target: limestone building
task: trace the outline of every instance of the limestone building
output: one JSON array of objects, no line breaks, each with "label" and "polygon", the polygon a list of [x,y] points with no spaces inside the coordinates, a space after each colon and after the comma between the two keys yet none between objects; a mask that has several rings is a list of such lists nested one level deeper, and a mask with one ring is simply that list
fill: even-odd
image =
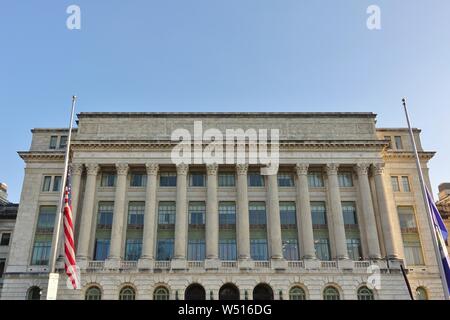
[{"label": "limestone building", "polygon": [[[450,230],[450,183],[442,183],[438,186],[439,192],[439,199],[436,203],[436,205],[447,228],[447,230]],[[447,249],[450,250],[449,244],[447,241]]]},{"label": "limestone building", "polygon": [[[81,270],[82,290],[67,289],[65,281],[60,281],[58,299],[395,299],[410,299],[400,268],[401,262],[407,266],[409,282],[417,298],[441,299],[443,295],[411,146],[407,129],[376,129],[376,115],[372,113],[80,113],[72,147],[72,170],[73,210],[76,220],[77,261]],[[63,169],[63,159],[68,129],[34,129],[30,150],[19,153],[26,166],[19,211],[4,283],[2,299],[36,299],[45,297],[50,246]],[[170,139],[176,129],[184,128],[194,134],[194,121],[201,121],[203,133],[212,128],[225,133],[227,129],[280,129],[279,166],[277,174],[262,175],[259,164],[212,163],[174,164],[170,154],[177,143]],[[434,153],[423,150],[416,128],[415,134],[426,179],[429,184],[427,163]]]}]

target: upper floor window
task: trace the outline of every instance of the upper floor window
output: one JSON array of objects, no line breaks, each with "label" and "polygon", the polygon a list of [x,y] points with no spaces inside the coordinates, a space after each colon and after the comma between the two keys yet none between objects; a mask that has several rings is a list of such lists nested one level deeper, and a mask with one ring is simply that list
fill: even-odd
[{"label": "upper floor window", "polygon": [[58,136],[51,136],[50,139],[49,149],[56,149],[57,145]]},{"label": "upper floor window", "polygon": [[62,177],[60,176],[44,176],[42,187],[42,191],[44,192],[48,192],[52,191],[53,192],[57,192],[61,190],[61,181]]},{"label": "upper floor window", "polygon": [[86,300],[101,300],[101,290],[96,286],[92,286],[86,290],[85,299]]},{"label": "upper floor window", "polygon": [[50,191],[51,184],[52,178],[51,176],[44,176],[43,187],[42,186],[42,191],[46,192]]},{"label": "upper floor window", "polygon": [[277,178],[278,176],[278,186],[283,187],[290,187],[294,186],[294,182],[293,175],[289,173],[278,173]]},{"label": "upper floor window", "polygon": [[160,175],[160,186],[163,187],[172,187],[176,186],[176,183],[177,177],[175,172],[161,172]]},{"label": "upper floor window", "polygon": [[128,222],[128,227],[141,228],[143,227],[144,222],[145,202],[131,202],[129,203]]},{"label": "upper floor window", "polygon": [[345,226],[349,226],[349,227],[358,225],[357,224],[357,219],[355,203],[353,202],[342,202],[343,217]]},{"label": "upper floor window", "polygon": [[101,229],[108,229],[112,227],[113,217],[114,206],[114,202],[100,202],[99,204],[97,222],[97,227]]},{"label": "upper floor window", "polygon": [[320,228],[321,226],[325,226],[327,225],[326,212],[325,203],[323,202],[311,202],[311,207],[312,223],[315,228]]},{"label": "upper floor window", "polygon": [[412,191],[410,189],[409,177],[407,176],[402,176],[402,187],[404,192],[408,192]]},{"label": "upper floor window", "polygon": [[201,173],[196,173],[192,172],[194,173],[190,173],[189,178],[189,185],[192,187],[204,187],[205,185],[205,174]]},{"label": "upper floor window", "polygon": [[161,202],[159,203],[158,214],[158,224],[163,225],[175,224],[176,207],[175,202]]},{"label": "upper floor window", "polygon": [[295,226],[296,224],[296,211],[295,202],[280,202],[279,206],[280,210],[280,215],[281,225],[283,226],[291,225]]},{"label": "upper floor window", "polygon": [[37,229],[36,231],[39,232],[51,231],[53,230],[54,222],[56,214],[56,206],[41,206],[38,218]]},{"label": "upper floor window", "polygon": [[357,296],[358,300],[374,300],[374,296],[373,291],[366,287],[366,286],[362,286],[364,287],[359,288],[357,292]]},{"label": "upper floor window", "polygon": [[234,202],[219,202],[219,224],[222,225],[229,225],[236,224],[236,206]]},{"label": "upper floor window", "polygon": [[204,225],[205,223],[205,216],[206,210],[205,203],[203,202],[190,202],[189,205],[189,224],[194,225]]},{"label": "upper floor window", "polygon": [[114,187],[115,185],[116,177],[115,173],[105,172],[103,172],[101,178],[101,186],[104,187]]},{"label": "upper floor window", "polygon": [[263,202],[250,202],[249,205],[249,215],[250,225],[256,226],[257,225],[266,225],[266,210],[265,203]]},{"label": "upper floor window", "polygon": [[0,246],[8,246],[10,242],[11,233],[3,233],[1,236]]},{"label": "upper floor window", "polygon": [[60,137],[59,148],[62,149],[66,148],[68,139],[68,136],[64,136],[66,135]]},{"label": "upper floor window", "polygon": [[143,173],[132,173],[131,175],[130,186],[133,187],[142,187],[146,186],[147,180],[147,175]]},{"label": "upper floor window", "polygon": [[309,172],[308,175],[308,179],[309,187],[314,188],[319,188],[324,187],[324,185],[323,176],[321,172]]},{"label": "upper floor window", "polygon": [[263,187],[264,185],[264,177],[258,172],[250,172],[248,175],[248,186],[251,187]]},{"label": "upper floor window", "polygon": [[384,140],[386,140],[390,143],[389,144],[388,148],[392,148],[392,140],[391,136],[384,136]]},{"label": "upper floor window", "polygon": [[396,149],[398,150],[402,150],[403,148],[402,137],[400,136],[396,136],[394,137],[395,141]]},{"label": "upper floor window", "polygon": [[0,279],[4,277],[3,276],[5,265],[6,260],[4,259],[0,259]]},{"label": "upper floor window", "polygon": [[338,175],[339,186],[342,187],[353,187],[353,183],[352,174],[351,172],[340,172]]},{"label": "upper floor window", "polygon": [[224,173],[219,173],[218,178],[218,186],[221,187],[234,187],[236,182],[235,181],[235,175],[234,173],[222,172]]},{"label": "upper floor window", "polygon": [[398,177],[399,176],[391,176],[391,181],[392,187],[394,192],[399,192],[400,190],[399,182]]},{"label": "upper floor window", "polygon": [[53,182],[53,186],[52,190],[53,192],[57,192],[61,190],[61,185],[62,177],[60,176],[55,176]]},{"label": "upper floor window", "polygon": [[398,211],[400,226],[402,230],[402,232],[417,232],[417,227],[415,219],[414,210],[412,206],[398,206]]}]

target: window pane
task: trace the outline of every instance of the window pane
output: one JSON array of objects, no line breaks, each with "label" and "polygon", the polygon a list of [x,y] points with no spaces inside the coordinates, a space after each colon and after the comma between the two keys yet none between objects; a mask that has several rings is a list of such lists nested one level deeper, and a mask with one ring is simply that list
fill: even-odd
[{"label": "window pane", "polygon": [[236,240],[234,239],[222,239],[220,240],[219,241],[219,256],[221,260],[236,260],[237,258],[237,249]]},{"label": "window pane", "polygon": [[219,173],[218,181],[218,185],[221,187],[231,187],[235,186],[235,174],[233,173]]},{"label": "window pane", "polygon": [[313,188],[317,188],[324,187],[323,177],[321,172],[311,172],[309,173],[308,174],[308,179],[309,187]]},{"label": "window pane", "polygon": [[406,263],[409,266],[424,265],[424,263],[422,251],[420,241],[410,242],[405,242],[404,240],[404,251]]},{"label": "window pane", "polygon": [[189,205],[189,224],[196,225],[204,225],[205,221],[206,207],[204,202],[190,202]]},{"label": "window pane", "polygon": [[66,148],[67,144],[68,138],[67,136],[61,136],[60,139],[60,143],[59,148],[62,149]]},{"label": "window pane", "polygon": [[61,189],[61,181],[62,177],[60,176],[55,176],[54,178],[53,187],[52,191],[55,192],[57,192],[61,190],[60,187]]},{"label": "window pane", "polygon": [[100,202],[99,204],[97,222],[97,228],[102,229],[111,229],[112,227],[113,218],[114,204],[113,202]]},{"label": "window pane", "polygon": [[315,245],[315,249],[317,257],[319,260],[328,261],[330,260],[330,255],[329,240],[326,238],[315,238],[314,241]]},{"label": "window pane", "polygon": [[125,260],[130,261],[136,261],[140,258],[142,250],[142,239],[127,239],[126,241],[125,256]]},{"label": "window pane", "polygon": [[399,183],[398,178],[397,176],[391,176],[391,180],[393,191],[396,192],[400,191]]},{"label": "window pane", "polygon": [[102,175],[101,186],[104,187],[114,187],[115,183],[116,175],[113,173],[103,173]]},{"label": "window pane", "polygon": [[133,187],[142,187],[146,186],[147,179],[147,175],[142,173],[132,173],[131,175],[130,186]]},{"label": "window pane", "polygon": [[346,239],[347,248],[348,254],[350,259],[355,261],[362,260],[362,251],[361,246],[360,239],[352,238],[354,239]]},{"label": "window pane", "polygon": [[259,225],[266,225],[266,212],[265,203],[263,202],[250,202],[249,205],[249,215],[250,225],[256,226]]},{"label": "window pane", "polygon": [[109,254],[110,243],[110,239],[96,239],[95,244],[94,260],[101,261],[102,261],[106,260]]},{"label": "window pane", "polygon": [[10,242],[10,238],[11,234],[9,233],[3,233],[1,237],[1,240],[0,245],[3,246],[8,246]]},{"label": "window pane", "polygon": [[323,202],[311,202],[311,210],[313,227],[315,228],[319,228],[323,227],[327,225],[326,212],[325,203]]},{"label": "window pane", "polygon": [[128,222],[128,227],[135,228],[143,228],[144,221],[145,203],[146,202],[131,202],[129,203]]},{"label": "window pane", "polygon": [[395,139],[396,149],[400,150],[403,149],[402,139],[401,136],[395,136]]},{"label": "window pane", "polygon": [[157,260],[163,261],[170,260],[171,260],[173,256],[174,244],[174,239],[159,239],[157,242]]},{"label": "window pane", "polygon": [[338,174],[339,187],[352,187],[353,185],[352,173],[350,172],[342,172]]},{"label": "window pane", "polygon": [[205,258],[205,240],[196,239],[194,240],[188,240],[188,260],[193,261],[197,261],[204,260]]},{"label": "window pane", "polygon": [[402,183],[403,191],[406,192],[410,192],[410,187],[409,180],[408,176],[402,176]]},{"label": "window pane", "polygon": [[191,173],[190,176],[190,186],[195,187],[204,187],[205,185],[205,175],[202,173]]},{"label": "window pane", "polygon": [[42,241],[36,240],[33,247],[32,258],[31,264],[34,265],[48,265],[51,248],[51,237],[50,239]]},{"label": "window pane", "polygon": [[290,187],[294,186],[294,182],[293,175],[289,173],[278,173],[278,186],[283,187]]},{"label": "window pane", "polygon": [[41,206],[40,209],[37,226],[36,232],[51,233],[53,232],[54,223],[56,214],[56,206]]},{"label": "window pane", "polygon": [[280,205],[280,217],[282,228],[285,224],[285,226],[290,225],[296,225],[296,211],[295,202],[280,202],[279,207]]},{"label": "window pane", "polygon": [[46,192],[50,191],[51,180],[51,176],[45,176],[44,179],[43,184],[42,191]]},{"label": "window pane", "polygon": [[306,300],[306,296],[305,292],[302,288],[298,287],[295,287],[290,290],[289,295],[290,300]]},{"label": "window pane", "polygon": [[220,202],[219,205],[219,224],[222,225],[232,225],[236,224],[236,206],[234,202]]},{"label": "window pane", "polygon": [[353,226],[357,225],[357,218],[355,204],[354,202],[342,202],[342,208],[343,212],[344,224],[348,226]]},{"label": "window pane", "polygon": [[159,205],[158,222],[160,225],[175,224],[176,207],[175,202],[160,202]]},{"label": "window pane", "polygon": [[417,227],[415,219],[414,210],[414,208],[410,206],[399,206],[398,209],[398,213],[399,217],[400,225],[402,232],[409,232],[407,231],[417,232]]},{"label": "window pane", "polygon": [[282,242],[283,255],[286,260],[291,261],[297,261],[299,260],[298,241],[297,239],[283,239]]},{"label": "window pane", "polygon": [[263,187],[264,185],[264,177],[258,172],[250,172],[248,175],[248,186],[253,187]]},{"label": "window pane", "polygon": [[57,141],[58,137],[56,136],[52,136],[50,137],[50,141],[49,148],[52,149],[56,149],[57,143]]},{"label": "window pane", "polygon": [[161,172],[160,175],[160,186],[163,187],[172,187],[176,186],[176,173],[174,172]]},{"label": "window pane", "polygon": [[268,260],[268,255],[267,240],[265,239],[252,239],[250,240],[251,250],[251,257],[253,260],[262,261]]}]

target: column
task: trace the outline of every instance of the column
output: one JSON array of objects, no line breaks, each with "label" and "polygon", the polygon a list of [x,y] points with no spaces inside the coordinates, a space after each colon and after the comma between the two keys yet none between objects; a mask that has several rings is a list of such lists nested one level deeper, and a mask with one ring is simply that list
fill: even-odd
[{"label": "column", "polygon": [[78,206],[78,202],[80,194],[81,174],[82,176],[83,168],[83,164],[79,163],[73,163],[72,166],[71,185],[72,195],[76,195],[71,199],[72,201],[72,217],[74,225],[75,225],[76,217]]},{"label": "column", "polygon": [[237,205],[238,209],[237,216],[238,242],[238,255],[240,260],[247,260],[251,258],[250,253],[250,243],[249,220],[248,199],[247,182],[247,178],[248,164],[237,164],[236,168],[237,170]]},{"label": "column", "polygon": [[157,203],[156,199],[157,193],[157,177],[159,166],[157,163],[146,163],[147,177],[146,195],[145,208],[144,219],[143,240],[143,244],[142,251],[141,260],[154,260],[154,245],[156,234],[155,232],[156,228],[156,214]]},{"label": "column", "polygon": [[340,192],[337,174],[338,172],[338,164],[328,164],[326,168],[328,179],[328,183],[329,207],[333,221],[329,221],[329,225],[332,227],[334,236],[336,252],[336,258],[341,260],[342,259],[348,259],[348,255],[346,241],[345,231],[343,218],[341,201]]},{"label": "column", "polygon": [[125,200],[127,183],[128,165],[129,164],[123,163],[116,164],[117,177],[115,194],[114,205],[113,221],[111,235],[111,239],[110,250],[108,260],[120,260],[122,252],[123,236],[123,232],[126,227],[126,219]]},{"label": "column", "polygon": [[384,164],[380,163],[373,166],[373,172],[375,183],[376,193],[378,202],[378,206],[380,215],[381,229],[382,229],[386,253],[388,259],[395,260],[399,258],[398,248],[395,239],[394,235],[393,220],[393,214],[390,209],[388,195],[384,181],[383,173],[384,169]]},{"label": "column", "polygon": [[[177,166],[177,173],[176,210],[175,233],[175,245],[174,260],[186,260],[187,240],[187,219],[188,215],[187,208],[187,176],[189,165],[182,163]],[[180,266],[183,268],[183,265]]]},{"label": "column", "polygon": [[214,163],[215,164],[209,164],[206,166],[207,170],[207,204],[206,227],[206,255],[207,259],[218,259],[219,226],[218,208],[217,191],[217,183],[218,185],[217,177],[218,165]]},{"label": "column", "polygon": [[269,237],[271,252],[271,260],[278,260],[283,259],[282,244],[281,233],[280,212],[279,207],[278,184],[277,174],[267,175],[268,187],[267,191],[268,209],[269,233]]},{"label": "column", "polygon": [[93,163],[89,163],[91,164],[86,164],[87,173],[87,177],[84,195],[84,199],[82,209],[82,214],[80,224],[80,228],[78,246],[78,260],[87,260],[90,256],[89,252],[89,248],[91,233],[94,211],[95,200],[96,182],[99,166]]},{"label": "column", "polygon": [[369,164],[360,163],[356,165],[356,169],[359,183],[359,188],[361,199],[361,208],[363,212],[365,227],[366,238],[368,247],[368,251],[369,259],[380,259],[381,257],[377,228],[371,192],[369,183],[368,174]]},{"label": "column", "polygon": [[299,209],[297,216],[297,224],[299,225],[298,230],[301,230],[301,239],[303,251],[303,259],[316,259],[313,231],[311,211],[310,204],[310,200],[308,180],[307,176],[309,164],[297,164],[296,169],[298,177],[297,190],[297,206]]}]

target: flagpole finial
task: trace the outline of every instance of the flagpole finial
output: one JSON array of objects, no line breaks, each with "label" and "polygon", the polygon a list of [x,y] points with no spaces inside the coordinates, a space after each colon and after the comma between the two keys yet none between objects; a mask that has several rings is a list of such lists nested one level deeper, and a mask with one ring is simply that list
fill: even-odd
[{"label": "flagpole finial", "polygon": [[76,94],[75,96],[74,94],[72,97],[72,100],[76,100],[77,98]]},{"label": "flagpole finial", "polygon": [[405,104],[406,104],[406,98],[404,98],[406,97],[402,98],[402,103]]}]

